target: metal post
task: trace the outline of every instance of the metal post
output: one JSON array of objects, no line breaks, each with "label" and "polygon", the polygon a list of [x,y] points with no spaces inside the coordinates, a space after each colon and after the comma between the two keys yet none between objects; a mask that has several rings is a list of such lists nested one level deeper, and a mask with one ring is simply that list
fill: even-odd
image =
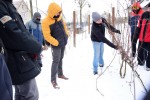
[{"label": "metal post", "polygon": [[38,5],[37,0],[36,1],[36,9],[38,13]]},{"label": "metal post", "polygon": [[112,7],[112,24],[114,27],[115,23],[115,9],[116,8]]},{"label": "metal post", "polygon": [[76,46],[76,13],[77,12],[73,11],[73,44],[75,48]]},{"label": "metal post", "polygon": [[[108,23],[112,24],[110,23],[112,23],[111,20],[111,14],[109,12],[108,17]],[[111,34],[111,32],[112,31],[108,30],[108,33]]]},{"label": "metal post", "polygon": [[32,0],[30,0],[30,7],[31,19],[33,16],[33,9],[32,4]]},{"label": "metal post", "polygon": [[[112,25],[115,26],[115,7],[112,7]],[[112,41],[114,44],[114,37],[112,37]],[[113,33],[112,33],[113,35],[115,34]]]},{"label": "metal post", "polygon": [[90,15],[88,15],[88,32],[90,35]]}]

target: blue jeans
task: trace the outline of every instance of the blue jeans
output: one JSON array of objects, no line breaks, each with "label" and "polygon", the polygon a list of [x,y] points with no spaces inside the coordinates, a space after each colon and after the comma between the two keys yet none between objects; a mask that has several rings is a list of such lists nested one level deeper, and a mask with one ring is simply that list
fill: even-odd
[{"label": "blue jeans", "polygon": [[104,43],[102,42],[92,42],[93,44],[94,53],[93,64],[93,70],[96,71],[98,70],[98,66],[101,64],[102,65],[104,65],[103,55],[104,51]]}]

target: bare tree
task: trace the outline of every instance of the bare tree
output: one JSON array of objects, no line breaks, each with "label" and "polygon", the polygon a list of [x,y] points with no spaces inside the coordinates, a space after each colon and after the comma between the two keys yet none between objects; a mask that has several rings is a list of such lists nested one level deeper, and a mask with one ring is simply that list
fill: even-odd
[{"label": "bare tree", "polygon": [[[128,16],[129,9],[126,8],[130,7],[128,5],[130,1],[126,0],[125,1],[124,3],[120,2],[120,0],[118,0],[117,3],[117,14],[121,19],[122,17],[122,21],[123,22],[115,24],[120,30],[122,34],[121,35],[113,34],[110,32],[109,34],[113,37],[114,41],[114,44],[117,44],[118,48],[118,53],[117,51],[110,63],[103,71],[103,72],[100,73],[96,80],[96,90],[103,96],[105,95],[98,89],[98,85],[97,81],[101,75],[103,75],[106,70],[108,69],[115,58],[116,54],[119,53],[120,55],[120,68],[119,73],[121,78],[125,78],[127,72],[126,72],[127,67],[131,68],[131,80],[128,84],[131,86],[129,87],[134,89],[132,90],[131,88],[130,90],[133,96],[133,100],[137,100],[136,93],[137,92],[136,89],[136,82],[138,81],[135,81],[136,79],[137,78],[141,84],[145,91],[145,93],[147,93],[147,89],[144,84],[144,82],[140,76],[140,74],[139,74],[137,69],[139,66],[138,67],[138,62],[135,60],[138,55],[138,54],[134,57],[132,57],[131,50],[132,49],[131,45],[131,41],[130,38],[131,40],[130,30],[128,25],[126,19],[123,19],[123,18],[127,18]],[[138,0],[139,2],[144,1],[142,0]],[[126,6],[123,6],[123,4],[126,4]],[[138,53],[139,49],[137,49],[137,51]],[[138,1],[136,0],[131,0],[134,1]],[[111,18],[109,17],[108,17],[109,19]]]},{"label": "bare tree", "polygon": [[91,6],[87,0],[75,0],[75,4],[76,2],[79,6],[80,10],[80,27],[82,24],[82,11],[86,4],[87,6],[88,4],[89,9]]},{"label": "bare tree", "polygon": [[31,19],[33,16],[33,11],[32,0],[28,1],[30,2],[30,6],[31,14]]}]

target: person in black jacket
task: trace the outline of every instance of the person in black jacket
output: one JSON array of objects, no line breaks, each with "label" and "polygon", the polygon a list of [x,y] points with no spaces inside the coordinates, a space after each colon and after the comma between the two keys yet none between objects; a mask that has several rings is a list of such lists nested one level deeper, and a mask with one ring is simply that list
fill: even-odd
[{"label": "person in black jacket", "polygon": [[6,56],[5,58],[5,50],[2,42],[0,38],[0,97],[1,99],[0,100],[13,100],[13,96],[12,85],[10,74],[7,67],[5,60]]},{"label": "person in black jacket", "polygon": [[40,44],[38,42],[33,36],[33,35],[28,32],[25,26],[21,17],[12,3],[14,1],[10,0],[0,0],[0,36],[5,46],[8,56],[7,65],[11,76],[12,82],[15,88],[15,100],[38,100],[39,97],[38,90],[35,78],[40,72],[41,71],[39,66],[36,62],[36,59],[37,55],[41,53],[42,48]]},{"label": "person in black jacket", "polygon": [[138,51],[137,49],[138,53],[138,58],[137,56],[138,65],[142,66],[145,65],[146,62],[146,70],[149,71],[150,71],[150,2],[147,6],[147,11],[144,12],[141,16],[138,22],[136,30],[136,33],[139,40]]},{"label": "person in black jacket", "polygon": [[115,49],[117,49],[117,46],[112,43],[106,38],[105,37],[105,27],[106,27],[113,32],[119,33],[120,35],[120,31],[116,29],[107,22],[105,18],[102,17],[99,13],[95,12],[93,12],[92,15],[93,23],[91,29],[91,38],[93,45],[94,52],[93,65],[93,71],[94,75],[98,74],[98,66],[103,67],[104,65],[103,55],[104,49],[104,44],[102,43],[105,43],[111,47]]}]

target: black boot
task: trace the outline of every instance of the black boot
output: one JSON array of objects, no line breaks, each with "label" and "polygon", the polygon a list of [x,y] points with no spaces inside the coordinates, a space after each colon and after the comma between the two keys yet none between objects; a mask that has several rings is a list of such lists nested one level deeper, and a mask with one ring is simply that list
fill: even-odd
[{"label": "black boot", "polygon": [[94,71],[93,74],[96,75],[99,73],[96,71]]}]

